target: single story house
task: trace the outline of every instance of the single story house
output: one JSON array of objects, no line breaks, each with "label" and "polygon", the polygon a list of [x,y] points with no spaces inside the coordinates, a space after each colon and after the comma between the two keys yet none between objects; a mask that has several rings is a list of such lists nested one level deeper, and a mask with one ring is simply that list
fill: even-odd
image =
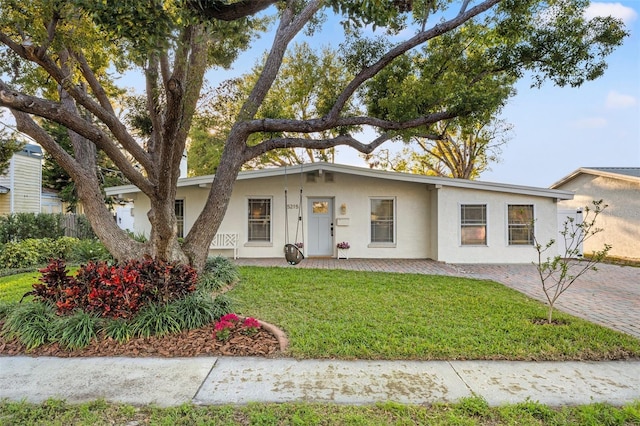
[{"label": "single story house", "polygon": [[[285,243],[303,243],[305,257],[394,258],[422,258],[454,263],[527,263],[535,260],[537,253],[533,247],[533,236],[543,244],[557,237],[557,201],[571,199],[574,195],[568,191],[383,171],[345,165],[322,163],[313,163],[292,167],[245,171],[238,176],[225,217],[212,244],[211,255],[227,248],[233,249],[233,255],[245,258],[282,257]],[[203,207],[210,188],[213,175],[179,179],[175,209],[179,223],[179,233],[186,234]],[[149,235],[150,227],[146,214],[150,206],[149,200],[133,185],[106,188],[106,194],[133,200],[134,233]],[[349,251],[338,250],[337,244],[348,242]]]},{"label": "single story house", "polygon": [[575,194],[573,198],[560,201],[559,208],[577,209],[587,206],[592,206],[592,202],[602,199],[608,206],[599,217],[595,226],[604,230],[585,242],[584,249],[585,254],[602,249],[605,243],[613,246],[608,255],[615,257],[633,260],[640,260],[640,167],[586,167],[580,168],[553,184],[550,188],[570,191]]}]

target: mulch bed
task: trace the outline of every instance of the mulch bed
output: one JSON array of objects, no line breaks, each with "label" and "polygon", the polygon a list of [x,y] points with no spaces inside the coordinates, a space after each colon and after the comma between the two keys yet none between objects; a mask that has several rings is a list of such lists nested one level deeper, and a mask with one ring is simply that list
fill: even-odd
[{"label": "mulch bed", "polygon": [[16,340],[7,341],[0,336],[0,356],[13,356],[17,355],[38,356],[73,357],[111,357],[115,356],[138,357],[183,357],[206,356],[260,356],[265,357],[276,354],[280,349],[279,341],[272,332],[262,328],[253,336],[244,335],[238,330],[232,331],[229,340],[223,341],[214,338],[214,322],[204,327],[162,337],[134,338],[125,344],[121,344],[110,338],[99,337],[88,346],[79,350],[66,350],[56,343],[41,346],[27,352],[25,346]]}]

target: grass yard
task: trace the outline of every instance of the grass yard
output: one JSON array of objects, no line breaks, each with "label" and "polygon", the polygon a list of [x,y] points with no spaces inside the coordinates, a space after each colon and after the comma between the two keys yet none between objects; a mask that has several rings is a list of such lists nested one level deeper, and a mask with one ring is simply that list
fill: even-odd
[{"label": "grass yard", "polygon": [[0,302],[15,302],[20,300],[25,293],[32,290],[32,284],[37,282],[40,275],[40,273],[36,271],[30,272],[13,275],[2,277],[0,277]]},{"label": "grass yard", "polygon": [[[32,290],[32,284],[36,283],[41,274],[37,271],[29,272],[0,277],[0,302],[18,302],[24,294]],[[75,266],[73,267],[68,267],[68,274],[74,274],[78,271],[79,267]],[[31,296],[30,296],[24,300],[30,300]]]},{"label": "grass yard", "polygon": [[115,424],[190,425],[356,425],[364,426],[377,425],[524,425],[637,425],[640,421],[640,402],[621,407],[599,404],[571,407],[551,408],[532,401],[498,407],[490,407],[480,398],[468,398],[456,403],[415,406],[392,403],[381,403],[370,406],[353,406],[337,404],[286,403],[282,404],[250,404],[242,406],[211,406],[201,407],[190,405],[168,408],[162,408],[150,406],[136,407],[130,405],[112,404],[100,401],[77,405],[57,400],[49,400],[41,404],[0,401],[0,416],[7,424],[16,425],[50,424],[63,425],[111,425]]},{"label": "grass yard", "polygon": [[238,313],[257,317],[281,327],[290,339],[290,355],[303,358],[454,360],[459,359],[555,360],[603,360],[640,356],[640,340],[556,311],[553,318],[561,321],[563,325],[536,325],[533,320],[546,318],[546,306],[496,282],[452,277],[335,270],[241,267],[241,281],[229,294]]}]

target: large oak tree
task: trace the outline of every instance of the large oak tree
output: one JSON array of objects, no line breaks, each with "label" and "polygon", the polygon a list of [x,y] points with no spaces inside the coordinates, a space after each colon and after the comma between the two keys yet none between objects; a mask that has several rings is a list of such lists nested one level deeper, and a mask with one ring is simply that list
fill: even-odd
[{"label": "large oak tree", "polygon": [[[125,259],[146,255],[202,265],[209,245],[224,216],[237,174],[244,164],[270,151],[286,148],[328,149],[343,144],[366,154],[393,138],[421,131],[442,120],[479,114],[501,101],[486,95],[503,82],[531,73],[536,84],[548,80],[556,84],[577,86],[602,74],[606,66],[604,59],[626,36],[622,23],[612,18],[583,19],[586,0],[484,0],[480,1],[400,0],[158,0],[143,2],[132,0],[97,2],[90,0],[0,0],[0,106],[10,109],[20,131],[39,142],[76,183],[76,189],[95,232],[116,258]],[[278,19],[272,43],[261,71],[232,122],[205,206],[181,246],[177,239],[174,206],[179,167],[207,69],[230,64],[270,16]],[[352,35],[341,59],[354,78],[341,84],[333,101],[312,117],[284,118],[259,115],[277,78],[289,45],[302,30],[321,26],[326,13],[339,15]],[[96,172],[96,150],[103,151],[130,182],[138,187],[152,202],[148,215],[152,228],[148,243],[133,242],[114,222],[105,205]],[[143,70],[146,81],[146,105],[150,126],[148,134],[140,134],[127,124],[116,102],[121,94],[112,77],[132,67]],[[68,128],[74,154],[68,154],[42,126],[45,119]],[[395,42],[382,38],[366,40],[353,30],[366,26],[395,33]],[[358,140],[350,129],[368,125],[379,131],[373,140]],[[418,60],[420,74],[400,85],[395,84],[398,75],[411,75],[404,69]],[[367,113],[351,114],[346,107],[356,101],[367,106]],[[468,40],[470,49],[450,49],[461,39]],[[294,135],[330,135],[311,138]],[[472,49],[475,40],[482,49]]]}]

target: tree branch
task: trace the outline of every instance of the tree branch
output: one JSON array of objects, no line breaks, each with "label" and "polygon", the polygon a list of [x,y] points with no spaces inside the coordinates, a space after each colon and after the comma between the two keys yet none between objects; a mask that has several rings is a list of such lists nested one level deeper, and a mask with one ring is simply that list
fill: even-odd
[{"label": "tree branch", "polygon": [[276,78],[289,42],[298,33],[317,11],[322,4],[322,0],[311,0],[298,15],[295,16],[294,9],[296,2],[289,1],[287,7],[283,13],[270,51],[265,62],[264,68],[246,101],[241,107],[239,116],[240,120],[250,119],[254,117],[259,108]]},{"label": "tree branch", "polygon": [[445,111],[441,112],[433,113],[427,115],[403,122],[399,122],[372,117],[363,116],[351,117],[343,117],[338,119],[333,122],[329,122],[323,119],[298,120],[286,119],[264,119],[254,120],[240,124],[248,134],[260,132],[288,132],[311,133],[326,131],[335,127],[340,127],[361,126],[366,125],[378,128],[384,130],[393,130],[397,131],[404,130],[435,123],[439,121],[454,118],[460,115],[460,111]]},{"label": "tree branch", "polygon": [[58,103],[30,96],[12,90],[0,79],[0,106],[9,108],[13,113],[22,112],[46,118],[63,125],[89,140],[106,153],[129,180],[146,193],[152,193],[153,187],[145,177],[136,169],[104,131],[66,110]]},{"label": "tree branch", "polygon": [[[151,174],[154,168],[149,156],[129,133],[123,123],[113,114],[96,102],[82,90],[72,83],[71,75],[64,73],[51,57],[44,54],[38,55],[39,49],[35,46],[23,46],[16,43],[9,37],[5,34],[0,32],[0,42],[6,45],[21,57],[37,64],[48,74],[68,93],[72,96],[79,105],[81,105],[93,114],[108,127],[116,138],[131,154]],[[116,145],[108,138],[101,143],[109,144],[113,144],[113,148],[117,149]],[[33,113],[32,111],[23,110],[24,112]],[[34,97],[28,97],[33,100],[38,99]],[[100,147],[107,153],[107,149]],[[79,132],[71,127],[72,130]],[[88,138],[94,142],[94,139]],[[4,88],[9,89],[5,85]]]},{"label": "tree branch", "polygon": [[147,147],[147,151],[151,157],[154,164],[158,164],[158,146],[161,145],[163,122],[160,105],[158,99],[158,73],[159,61],[157,55],[151,55],[149,62],[144,71],[146,90],[146,103],[151,122],[152,128]]},{"label": "tree branch", "polygon": [[396,58],[431,39],[450,31],[460,26],[469,20],[491,8],[502,0],[486,0],[467,11],[459,14],[454,18],[450,20],[436,25],[428,30],[420,32],[413,37],[406,41],[401,43],[381,57],[376,63],[364,69],[349,83],[338,97],[332,108],[325,119],[329,121],[336,120],[347,102],[359,87],[367,81],[375,76]]},{"label": "tree branch", "polygon": [[228,4],[225,2],[217,0],[188,0],[187,6],[201,16],[208,19],[214,19],[226,21],[231,21],[253,15],[267,8],[271,5],[276,3],[278,0],[243,0],[239,2]]},{"label": "tree branch", "polygon": [[247,147],[242,161],[246,162],[271,150],[285,148],[306,148],[314,150],[318,150],[332,148],[338,146],[348,146],[353,148],[360,152],[367,154],[370,153],[384,143],[394,137],[394,133],[386,133],[379,136],[370,143],[362,143],[350,135],[342,135],[332,138],[317,140],[312,140],[305,138],[275,138],[264,141],[258,145]]},{"label": "tree branch", "polygon": [[103,108],[110,114],[115,116],[115,113],[106,92],[89,65],[84,55],[80,52],[76,52],[70,51],[71,55],[78,61],[82,73],[89,86]]}]

